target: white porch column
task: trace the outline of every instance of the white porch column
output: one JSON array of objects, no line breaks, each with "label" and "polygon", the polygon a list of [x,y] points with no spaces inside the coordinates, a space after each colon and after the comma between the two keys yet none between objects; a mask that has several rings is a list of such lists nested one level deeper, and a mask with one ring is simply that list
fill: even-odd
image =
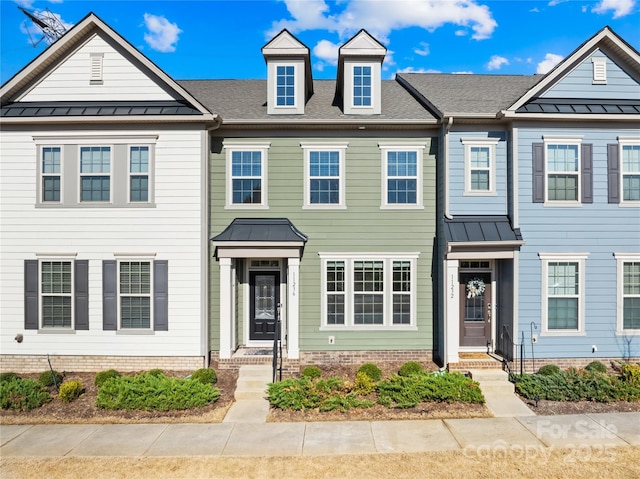
[{"label": "white porch column", "polygon": [[459,362],[459,358],[458,354],[460,341],[460,329],[459,266],[459,260],[446,260],[446,292],[446,302],[445,331],[446,343],[445,364]]},{"label": "white porch column", "polygon": [[219,356],[222,360],[231,358],[232,348],[231,340],[232,322],[232,277],[231,258],[219,258],[220,272],[220,294],[219,298],[220,304],[219,331],[220,335]]},{"label": "white porch column", "polygon": [[299,272],[300,258],[288,258],[287,279],[287,310],[288,314],[287,343],[287,352],[288,358],[295,359],[299,359]]}]

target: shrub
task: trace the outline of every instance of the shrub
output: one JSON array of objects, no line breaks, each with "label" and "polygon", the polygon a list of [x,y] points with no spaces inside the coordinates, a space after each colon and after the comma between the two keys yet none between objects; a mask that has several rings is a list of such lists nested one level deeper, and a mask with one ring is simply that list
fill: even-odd
[{"label": "shrub", "polygon": [[24,411],[28,411],[41,406],[53,399],[45,386],[35,380],[15,378],[14,379],[0,382],[0,407],[3,409],[8,409]]},{"label": "shrub", "polygon": [[211,368],[202,368],[193,372],[190,379],[198,381],[203,384],[208,384],[212,385],[217,383],[217,375],[215,370]]},{"label": "shrub", "polygon": [[322,373],[321,369],[319,367],[315,366],[307,366],[301,371],[301,376],[310,379],[315,379],[321,377]]},{"label": "shrub", "polygon": [[7,372],[3,373],[0,373],[0,382],[6,381],[10,381],[15,379],[19,379],[19,377],[16,373],[12,372]]},{"label": "shrub", "polygon": [[82,382],[78,380],[73,380],[62,383],[60,387],[59,393],[58,395],[59,399],[65,402],[70,402],[80,396],[84,392],[84,388]]},{"label": "shrub", "polygon": [[399,376],[409,376],[422,373],[422,368],[420,364],[414,361],[410,361],[403,364],[400,368],[398,372]]},{"label": "shrub", "polygon": [[366,363],[359,367],[357,372],[359,373],[361,372],[367,375],[371,379],[375,382],[380,381],[382,376],[382,372],[378,366],[372,363]]},{"label": "shrub", "polygon": [[40,374],[38,381],[41,384],[46,387],[51,386],[55,384],[59,386],[62,382],[63,378],[62,374],[54,370],[47,370]]},{"label": "shrub", "polygon": [[96,387],[101,388],[108,379],[121,377],[121,374],[117,370],[113,369],[102,371],[97,374],[95,378],[94,383]]},{"label": "shrub", "polygon": [[620,378],[624,381],[635,386],[640,387],[640,364],[622,363],[620,367]]},{"label": "shrub", "polygon": [[585,368],[586,371],[593,373],[600,373],[605,374],[607,373],[607,369],[606,365],[601,362],[597,361],[590,362]]},{"label": "shrub", "polygon": [[546,376],[553,375],[560,373],[560,369],[557,365],[553,364],[543,365],[538,371],[538,374]]},{"label": "shrub", "polygon": [[98,407],[114,410],[141,410],[154,411],[181,410],[199,407],[216,401],[220,396],[220,390],[207,384],[203,384],[199,381],[194,381],[180,378],[168,377],[163,374],[157,376],[147,373],[143,373],[135,376],[123,376],[106,381],[99,390],[96,403]]},{"label": "shrub", "polygon": [[356,394],[365,395],[365,396],[371,393],[375,388],[376,384],[368,375],[363,372],[357,372],[356,376],[353,389]]},{"label": "shrub", "polygon": [[146,372],[146,374],[156,377],[165,376],[164,372],[160,369],[155,368],[157,369],[152,369]]}]

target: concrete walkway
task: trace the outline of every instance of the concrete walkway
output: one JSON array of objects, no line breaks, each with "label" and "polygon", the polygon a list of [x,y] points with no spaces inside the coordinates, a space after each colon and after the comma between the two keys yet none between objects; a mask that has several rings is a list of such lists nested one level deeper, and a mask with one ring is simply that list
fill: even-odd
[{"label": "concrete walkway", "polygon": [[500,370],[469,370],[471,378],[479,383],[481,390],[486,401],[486,408],[496,417],[535,416],[535,413],[528,407],[523,402],[515,393],[515,385],[509,381],[507,372]]},{"label": "concrete walkway", "polygon": [[271,366],[259,365],[243,365],[240,368],[234,395],[234,402],[229,409],[223,421],[225,423],[231,422],[254,423],[265,423],[270,408],[270,404],[266,398],[266,392],[268,384],[273,381],[273,372]]},{"label": "concrete walkway", "polygon": [[485,455],[489,452],[544,457],[554,448],[574,448],[578,451],[601,451],[606,447],[629,446],[640,447],[640,413],[609,413],[605,414],[432,420],[361,422],[259,423],[228,422],[213,424],[43,425],[0,425],[0,457],[29,456],[50,457],[122,456],[131,457],[162,456],[299,456],[452,451],[462,451],[466,456]]}]

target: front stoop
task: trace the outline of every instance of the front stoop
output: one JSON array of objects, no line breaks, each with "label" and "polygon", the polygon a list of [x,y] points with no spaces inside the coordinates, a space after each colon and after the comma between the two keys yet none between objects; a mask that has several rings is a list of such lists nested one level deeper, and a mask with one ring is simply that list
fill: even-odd
[{"label": "front stoop", "polygon": [[271,365],[244,365],[240,367],[236,388],[234,395],[235,401],[228,410],[223,422],[265,423],[269,410],[269,403],[266,397],[267,385],[272,382],[273,374]]},{"label": "front stoop", "polygon": [[491,370],[473,369],[468,371],[472,379],[478,382],[486,402],[487,409],[492,413],[494,417],[508,417],[535,416],[535,413],[522,402],[515,393],[515,385],[509,381],[508,375],[506,371],[498,370]]}]

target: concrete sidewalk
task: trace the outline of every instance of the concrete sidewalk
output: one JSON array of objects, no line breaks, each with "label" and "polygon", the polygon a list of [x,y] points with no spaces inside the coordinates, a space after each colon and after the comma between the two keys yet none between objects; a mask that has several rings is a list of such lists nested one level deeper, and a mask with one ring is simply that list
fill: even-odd
[{"label": "concrete sidewalk", "polygon": [[462,451],[465,455],[482,454],[492,450],[523,454],[547,454],[552,448],[592,448],[601,452],[603,447],[640,446],[640,413],[608,413],[581,415],[507,417],[467,419],[421,420],[365,422],[255,423],[229,422],[210,424],[52,425],[0,425],[0,456],[53,456],[57,457],[116,456],[138,457],[147,456],[301,456],[445,451]]}]

